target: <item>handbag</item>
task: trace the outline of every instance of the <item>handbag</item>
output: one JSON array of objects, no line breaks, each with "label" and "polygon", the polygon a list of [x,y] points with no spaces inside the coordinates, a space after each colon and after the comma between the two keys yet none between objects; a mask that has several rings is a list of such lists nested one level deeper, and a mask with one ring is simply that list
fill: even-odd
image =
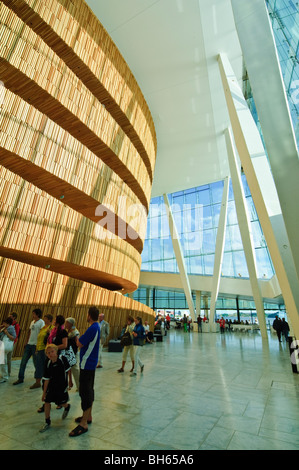
[{"label": "handbag", "polygon": [[130,346],[132,344],[132,340],[131,335],[129,332],[125,332],[121,338],[120,343],[122,347],[126,346]]},{"label": "handbag", "polygon": [[65,356],[71,368],[72,367],[77,363],[76,357],[73,350],[71,346],[69,346],[68,349],[64,349],[60,351],[61,356]]}]

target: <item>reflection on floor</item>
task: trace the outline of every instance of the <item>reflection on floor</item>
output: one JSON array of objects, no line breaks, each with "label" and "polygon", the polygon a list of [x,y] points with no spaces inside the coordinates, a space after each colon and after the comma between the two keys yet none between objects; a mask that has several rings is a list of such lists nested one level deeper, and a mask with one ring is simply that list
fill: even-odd
[{"label": "reflection on floor", "polygon": [[24,384],[12,386],[18,375],[19,360],[14,361],[11,377],[7,383],[0,384],[1,419],[0,440],[0,449],[28,449],[136,450],[143,449],[156,451],[171,450],[224,449],[270,449],[299,449],[299,374],[294,374],[291,365],[289,350],[284,341],[280,343],[269,332],[269,341],[265,343],[258,333],[188,333],[171,329],[164,341],[143,347],[142,356],[145,365],[143,374],[138,373],[137,377],[130,377],[130,362],[123,375],[116,372],[121,364],[121,353],[104,351],[104,367],[96,371],[96,395],[92,422],[87,433],[73,439],[67,435],[74,427],[74,419],[81,415],[80,398],[75,391],[70,391],[71,409],[67,419],[61,420],[62,412],[52,405],[52,427],[43,434],[38,432],[44,421],[44,416],[36,412],[41,403],[41,391],[28,389],[34,383],[32,361],[28,364]]}]

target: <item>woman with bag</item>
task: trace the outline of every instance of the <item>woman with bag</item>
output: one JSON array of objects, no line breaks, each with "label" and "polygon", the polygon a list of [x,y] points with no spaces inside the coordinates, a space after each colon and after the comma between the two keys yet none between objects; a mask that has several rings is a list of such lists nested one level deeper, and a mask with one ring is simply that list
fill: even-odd
[{"label": "woman with bag", "polygon": [[130,372],[133,372],[134,368],[134,349],[132,336],[135,325],[133,317],[129,316],[127,320],[127,326],[123,335],[121,339],[121,343],[123,346],[122,361],[122,365],[120,369],[118,369],[118,373],[123,373],[128,353],[130,353],[130,355],[132,363],[132,367]]},{"label": "woman with bag", "polygon": [[145,341],[145,330],[142,324],[142,320],[141,317],[136,317],[134,321],[135,321],[135,326],[133,332],[134,357],[134,368],[131,374],[131,376],[136,376],[137,374],[137,365],[140,365],[141,369],[141,372],[143,372],[144,366],[140,358],[141,347],[144,345]]},{"label": "woman with bag", "polygon": [[[80,352],[77,346],[76,338],[80,338],[80,334],[78,330],[76,329],[75,320],[75,319],[71,317],[66,319],[65,323],[65,327],[68,333],[68,348],[70,348],[71,347],[73,351],[76,358],[76,362],[75,364],[71,366],[71,372],[74,378],[76,384],[77,390],[78,392],[79,388],[79,377],[80,373],[79,364],[79,354]],[[70,378],[70,383],[72,386],[72,381]]]}]

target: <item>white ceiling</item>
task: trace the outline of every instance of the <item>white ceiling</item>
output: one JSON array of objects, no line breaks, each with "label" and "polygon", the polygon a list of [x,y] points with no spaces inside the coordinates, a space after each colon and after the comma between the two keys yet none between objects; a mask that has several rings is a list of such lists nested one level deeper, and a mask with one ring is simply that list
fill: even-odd
[{"label": "white ceiling", "polygon": [[217,56],[221,51],[227,55],[240,84],[242,80],[242,56],[232,14],[230,0],[87,0],[87,3],[100,20],[122,54],[135,77],[144,95],[150,109],[155,125],[157,137],[157,158],[152,193],[153,197],[159,195],[193,187],[222,179],[229,174],[223,130],[227,127],[229,122],[217,62]]}]

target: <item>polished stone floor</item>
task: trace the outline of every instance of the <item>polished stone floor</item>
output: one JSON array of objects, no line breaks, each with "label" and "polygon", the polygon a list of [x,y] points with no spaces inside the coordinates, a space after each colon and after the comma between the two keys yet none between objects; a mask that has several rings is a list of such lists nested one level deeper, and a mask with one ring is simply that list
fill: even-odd
[{"label": "polished stone floor", "polygon": [[285,343],[278,343],[277,338],[269,333],[269,342],[262,341],[259,332],[203,333],[188,333],[171,329],[164,341],[143,347],[141,356],[145,365],[143,374],[138,373],[137,377],[130,377],[129,362],[124,374],[118,374],[117,370],[121,364],[121,353],[104,351],[104,367],[96,371],[96,395],[92,422],[87,433],[73,439],[67,435],[74,427],[74,418],[81,415],[80,398],[74,390],[70,392],[71,409],[67,419],[61,420],[62,411],[52,407],[52,427],[43,434],[38,432],[44,421],[44,416],[36,412],[41,403],[41,391],[28,389],[34,383],[32,360],[27,367],[25,381],[22,385],[13,386],[12,382],[16,380],[20,361],[14,360],[11,377],[8,382],[0,385],[0,450],[54,450],[58,449],[99,450],[145,450],[158,451],[169,450],[299,450],[299,374],[294,374],[291,367],[289,350]]}]

